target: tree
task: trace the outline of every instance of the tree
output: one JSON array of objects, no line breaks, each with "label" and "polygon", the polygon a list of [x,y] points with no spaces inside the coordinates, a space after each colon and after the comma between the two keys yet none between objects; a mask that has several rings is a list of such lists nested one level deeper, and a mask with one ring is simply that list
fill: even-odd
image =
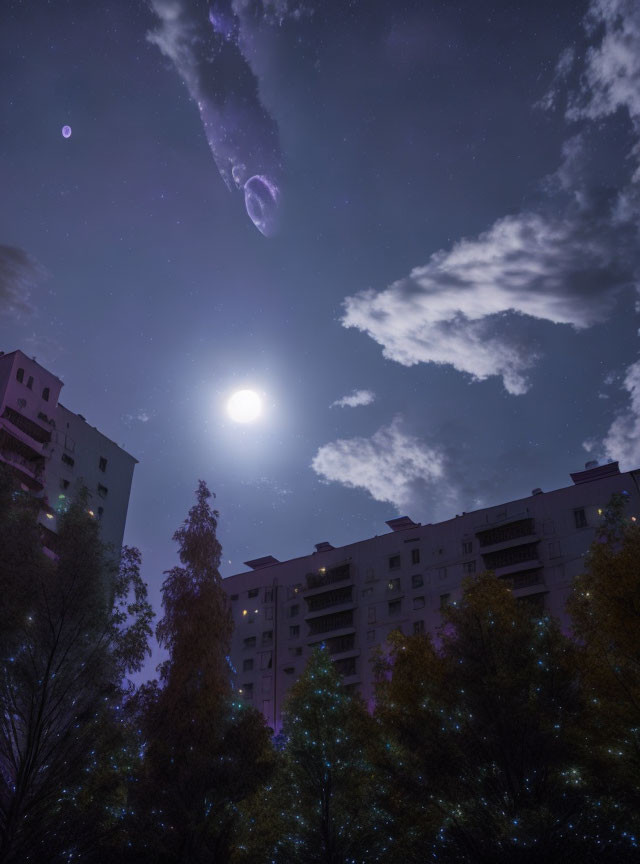
[{"label": "tree", "polygon": [[586,559],[584,572],[575,580],[568,606],[574,633],[581,645],[578,655],[581,679],[588,694],[593,716],[593,728],[601,774],[608,787],[634,816],[636,833],[640,828],[637,815],[640,811],[640,525],[626,513],[628,496],[616,493],[602,515],[603,523]]},{"label": "tree", "polygon": [[[139,572],[138,550],[125,550],[120,567],[106,560],[97,523],[89,514],[82,495],[60,519],[56,560],[51,560],[31,544],[37,534],[36,509],[29,524],[24,513],[32,506],[14,499],[18,509],[4,507],[0,517],[0,533],[10,531],[16,520],[24,523],[30,543],[16,537],[17,550],[6,547],[17,569],[4,577],[24,607],[20,615],[12,617],[10,630],[3,638],[3,648],[11,647],[11,654],[5,654],[0,682],[0,862],[68,860],[69,856],[89,858],[104,839],[118,829],[112,805],[122,797],[114,771],[117,751],[123,740],[121,714],[123,676],[140,669],[146,652],[152,613]],[[15,585],[27,575],[30,582]],[[25,589],[29,600],[23,604]]]},{"label": "tree", "polygon": [[245,832],[240,844],[239,860],[274,862],[281,864],[354,864],[388,860],[387,836],[385,832],[385,816],[376,805],[374,775],[368,752],[373,724],[362,701],[346,693],[340,677],[326,649],[319,648],[314,651],[302,676],[293,686],[287,699],[283,730],[284,747],[279,757],[275,776],[245,808]]},{"label": "tree", "polygon": [[195,503],[182,527],[174,534],[182,565],[169,570],[162,588],[164,616],[157,627],[158,643],[169,651],[167,660],[159,667],[159,680],[143,688],[137,700],[137,713],[142,734],[143,759],[140,776],[133,789],[135,861],[145,855],[155,862],[204,862],[212,864],[228,861],[238,804],[265,778],[270,762],[270,735],[259,712],[234,700],[228,657],[232,632],[232,617],[219,572],[221,547],[216,535],[218,513],[209,506],[211,495],[204,481],[199,482]]},{"label": "tree", "polygon": [[587,711],[576,677],[575,647],[549,618],[534,618],[513,596],[508,586],[488,573],[466,582],[461,602],[446,609],[441,648],[437,652],[426,637],[395,637],[389,663],[381,667],[391,680],[381,676],[377,716],[385,737],[382,761],[396,813],[407,814],[396,830],[399,841],[407,847],[406,861],[423,861],[426,846],[436,858],[458,862],[517,862],[558,861],[579,856],[596,862],[617,856],[623,846],[606,826],[607,801],[594,801],[588,755],[589,741],[583,728]]}]

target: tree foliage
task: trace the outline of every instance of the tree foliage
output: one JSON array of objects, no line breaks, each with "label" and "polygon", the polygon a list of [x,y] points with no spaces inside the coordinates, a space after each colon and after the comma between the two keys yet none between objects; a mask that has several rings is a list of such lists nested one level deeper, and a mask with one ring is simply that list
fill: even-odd
[{"label": "tree foliage", "polygon": [[102,841],[117,830],[116,806],[122,797],[122,784],[115,771],[115,755],[124,741],[120,712],[124,676],[140,669],[146,652],[152,613],[138,569],[139,552],[125,549],[121,568],[106,559],[96,523],[89,515],[82,495],[60,520],[56,560],[45,557],[40,545],[34,505],[17,498],[0,512],[0,533],[9,536],[17,521],[24,526],[25,536],[15,539],[19,550],[6,546],[12,565],[2,576],[11,597],[11,619],[6,623],[2,638],[3,658],[0,692],[0,862],[55,861],[82,854],[87,860]]},{"label": "tree foliage", "polygon": [[293,686],[287,699],[283,731],[284,748],[280,753],[274,778],[248,805],[241,860],[276,862],[280,864],[355,864],[388,860],[387,837],[385,833],[385,816],[376,803],[373,768],[367,752],[374,726],[361,700],[346,693],[340,677],[326,649],[318,648],[313,653],[302,676]]},{"label": "tree foliage", "polygon": [[[588,756],[589,742],[584,729],[586,707],[575,676],[575,648],[554,623],[546,618],[533,619],[501,581],[487,573],[466,582],[461,602],[446,609],[440,650],[436,650],[426,637],[395,637],[389,664],[381,664],[377,714],[384,736],[381,764],[388,780],[392,802],[400,813],[398,840],[408,845],[406,858],[415,861],[423,860],[421,851],[427,843],[436,857],[459,862],[515,862],[554,861],[578,855],[598,861],[618,843],[603,821],[608,804],[593,798]],[[416,820],[412,826],[401,818],[405,809]]]},{"label": "tree foliage", "polygon": [[232,631],[232,617],[219,572],[221,548],[216,535],[218,513],[209,506],[210,492],[202,480],[187,519],[174,536],[182,565],[169,571],[163,585],[163,617],[157,627],[158,642],[168,650],[168,657],[159,668],[159,680],[143,688],[136,702],[144,755],[138,780],[133,793],[135,856],[161,862],[205,862],[215,864],[229,859],[238,805],[265,777],[270,765],[270,739],[261,714],[234,699],[228,655]]}]

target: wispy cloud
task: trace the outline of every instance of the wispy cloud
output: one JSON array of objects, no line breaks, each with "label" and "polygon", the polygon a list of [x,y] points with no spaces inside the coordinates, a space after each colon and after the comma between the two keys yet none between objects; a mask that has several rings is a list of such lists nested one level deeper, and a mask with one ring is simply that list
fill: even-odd
[{"label": "wispy cloud", "polygon": [[[446,482],[446,455],[442,450],[407,432],[400,417],[396,417],[390,425],[381,427],[370,437],[357,437],[337,440],[320,447],[312,462],[312,468],[325,482],[337,482],[348,487],[366,490],[374,500],[391,504],[399,511],[424,511],[433,509],[432,501],[437,499],[439,512],[443,506],[449,513],[455,508],[456,492],[452,485]],[[437,488],[438,496],[432,495]]]},{"label": "wispy cloud", "polygon": [[375,401],[375,393],[370,390],[355,390],[350,394],[346,395],[332,403],[330,407],[356,407],[369,405]]},{"label": "wispy cloud", "polygon": [[619,461],[624,469],[634,469],[640,467],[640,359],[628,367],[623,381],[622,386],[628,395],[628,405],[616,415],[602,441],[592,440],[585,441],[583,445],[586,450],[600,457]]},{"label": "wispy cloud", "polygon": [[23,250],[17,247],[0,245],[0,314],[16,317],[21,317],[34,311],[34,307],[31,301],[31,294],[33,289],[46,275],[44,268]]},{"label": "wispy cloud", "polygon": [[154,415],[154,412],[143,409],[139,409],[131,413],[127,413],[122,416],[122,421],[128,426],[132,426],[135,422],[146,423],[153,419]]}]

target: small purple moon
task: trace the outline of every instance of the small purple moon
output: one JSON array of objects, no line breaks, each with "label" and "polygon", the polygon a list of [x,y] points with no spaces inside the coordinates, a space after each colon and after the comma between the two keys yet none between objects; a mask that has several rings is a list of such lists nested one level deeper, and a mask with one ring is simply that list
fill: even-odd
[{"label": "small purple moon", "polygon": [[70,126],[65,124],[62,128],[62,136],[66,139],[70,138],[72,134],[72,130]]}]

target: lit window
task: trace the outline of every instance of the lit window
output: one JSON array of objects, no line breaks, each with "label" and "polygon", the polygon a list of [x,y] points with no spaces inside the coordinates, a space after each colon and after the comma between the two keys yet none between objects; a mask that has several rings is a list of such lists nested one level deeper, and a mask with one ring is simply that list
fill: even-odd
[{"label": "lit window", "polygon": [[24,370],[23,368],[19,368],[16,374],[16,378],[19,383],[23,383],[24,379]]},{"label": "lit window", "polygon": [[419,564],[420,562],[420,550],[419,548],[415,548],[411,550],[411,563],[414,564]]},{"label": "lit window", "polygon": [[107,459],[104,457],[100,457],[99,460],[99,470],[103,472],[106,472],[107,464]]}]

